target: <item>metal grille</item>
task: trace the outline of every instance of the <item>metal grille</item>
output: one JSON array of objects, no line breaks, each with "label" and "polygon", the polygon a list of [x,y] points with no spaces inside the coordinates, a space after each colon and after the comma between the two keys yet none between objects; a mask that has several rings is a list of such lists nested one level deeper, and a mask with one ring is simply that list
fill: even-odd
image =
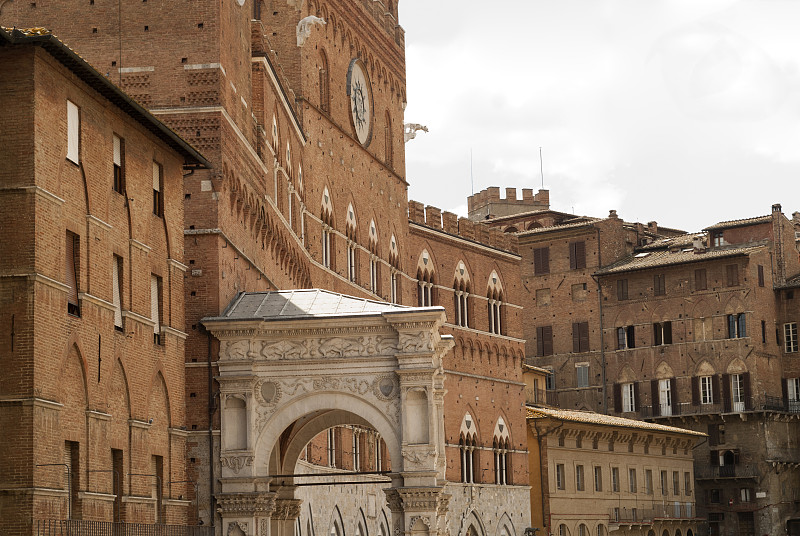
[{"label": "metal grille", "polygon": [[43,536],[213,536],[213,527],[128,523],[117,523],[97,521],[73,520],[36,520],[36,536]]}]

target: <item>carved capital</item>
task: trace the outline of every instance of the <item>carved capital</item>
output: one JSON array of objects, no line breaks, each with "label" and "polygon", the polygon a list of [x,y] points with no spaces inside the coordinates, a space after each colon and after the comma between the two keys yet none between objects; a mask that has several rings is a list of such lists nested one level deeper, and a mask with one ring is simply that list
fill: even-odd
[{"label": "carved capital", "polygon": [[277,499],[275,503],[275,509],[273,515],[273,519],[286,520],[294,520],[298,518],[301,512],[302,500],[296,499]]},{"label": "carved capital", "polygon": [[240,517],[271,516],[275,508],[275,493],[269,492],[263,493],[220,493],[216,494],[216,498],[218,507],[218,511],[222,517]]}]

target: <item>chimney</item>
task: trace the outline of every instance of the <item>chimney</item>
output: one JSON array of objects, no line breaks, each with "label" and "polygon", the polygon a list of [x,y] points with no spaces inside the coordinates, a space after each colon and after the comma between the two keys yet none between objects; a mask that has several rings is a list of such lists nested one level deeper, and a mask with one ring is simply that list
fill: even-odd
[{"label": "chimney", "polygon": [[658,232],[658,226],[656,221],[651,221],[647,223],[648,230],[650,233],[657,234]]},{"label": "chimney", "polygon": [[777,212],[781,212],[782,208],[780,204],[773,204],[772,207],[772,211],[773,213]]},{"label": "chimney", "polygon": [[693,250],[695,254],[704,253],[706,250],[704,242],[702,236],[697,235],[693,239]]},{"label": "chimney", "polygon": [[613,209],[609,211],[609,215],[608,218],[611,219],[619,219],[618,215],[616,210]]}]

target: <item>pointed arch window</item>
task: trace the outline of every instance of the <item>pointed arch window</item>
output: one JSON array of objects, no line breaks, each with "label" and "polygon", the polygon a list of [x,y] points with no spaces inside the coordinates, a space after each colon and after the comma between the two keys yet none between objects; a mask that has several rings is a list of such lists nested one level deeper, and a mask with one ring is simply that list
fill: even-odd
[{"label": "pointed arch window", "polygon": [[475,426],[471,414],[467,413],[462,421],[459,442],[460,457],[461,477],[461,482],[468,483],[476,483],[475,470],[478,465],[477,454],[478,456],[477,436],[475,430]]},{"label": "pointed arch window", "polygon": [[418,299],[418,306],[422,307],[434,305],[434,293],[435,281],[433,269],[433,263],[427,250],[423,250],[419,260],[417,273]]},{"label": "pointed arch window", "polygon": [[494,432],[493,445],[493,450],[495,477],[495,484],[501,485],[505,485],[509,484],[510,464],[510,440],[508,428],[502,417],[500,417],[497,422]]},{"label": "pointed arch window", "polygon": [[330,95],[329,72],[328,61],[327,56],[324,50],[320,50],[319,80],[319,91],[320,109],[324,112],[330,112]]},{"label": "pointed arch window", "polygon": [[333,224],[332,205],[329,193],[326,187],[323,192],[321,215],[322,226],[321,235],[321,241],[322,263],[326,268],[335,269],[334,262],[334,247]]},{"label": "pointed arch window", "polygon": [[489,332],[495,334],[504,334],[503,301],[503,289],[497,273],[493,271],[490,277],[487,294],[489,327]]},{"label": "pointed arch window", "polygon": [[399,253],[396,239],[394,235],[392,235],[390,241],[389,262],[391,266],[390,289],[390,298],[392,303],[399,303],[400,283],[399,276],[400,272],[399,257]]},{"label": "pointed arch window", "polygon": [[357,282],[358,277],[358,248],[356,238],[356,222],[354,210],[351,203],[347,210],[346,232],[347,240],[347,271],[348,279],[352,282]]},{"label": "pointed arch window", "polygon": [[454,304],[455,316],[454,320],[456,325],[462,327],[468,327],[471,319],[470,306],[470,283],[469,274],[466,269],[464,262],[460,261],[456,270],[454,282]]}]

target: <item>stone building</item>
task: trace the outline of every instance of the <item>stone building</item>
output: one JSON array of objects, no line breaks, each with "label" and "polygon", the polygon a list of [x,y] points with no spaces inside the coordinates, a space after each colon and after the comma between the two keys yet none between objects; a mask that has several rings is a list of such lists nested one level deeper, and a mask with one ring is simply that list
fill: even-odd
[{"label": "stone building", "polygon": [[769,215],[714,224],[700,233],[680,233],[656,225],[626,224],[612,211],[608,218],[586,218],[540,211],[489,220],[488,224],[517,233],[523,258],[522,280],[530,291],[524,301],[527,320],[524,327],[529,362],[552,371],[546,380],[551,399],[564,409],[589,410],[654,421],[708,433],[709,440],[695,448],[698,512],[707,519],[709,533],[770,534],[793,527],[799,515],[794,504],[798,478],[795,467],[798,460],[798,369],[794,360],[798,309],[793,298],[800,270],[797,245],[800,213],[787,220],[777,204]]},{"label": "stone building", "polygon": [[[42,3],[2,2],[0,20],[4,24],[46,26],[204,154],[214,167],[185,175],[183,187],[185,276],[187,476],[197,487],[186,491],[195,508],[190,520],[215,525],[219,534],[260,534],[264,527],[234,523],[236,508],[275,512],[275,530],[288,530],[287,519],[303,534],[357,531],[355,503],[361,504],[371,531],[379,529],[377,512],[385,512],[386,530],[395,533],[401,520],[392,517],[380,484],[353,487],[349,506],[330,503],[328,487],[299,486],[278,495],[267,486],[274,467],[246,465],[264,454],[225,447],[225,408],[243,403],[251,416],[268,405],[251,384],[250,397],[221,388],[220,341],[204,328],[203,318],[217,318],[243,293],[317,288],[356,298],[443,309],[440,337],[453,336],[453,349],[441,356],[445,383],[442,443],[435,456],[444,462],[440,508],[452,512],[449,531],[481,535],[519,534],[528,524],[523,358],[519,263],[515,237],[408,200],[404,162],[403,113],[406,104],[404,38],[395,0],[230,1],[190,0],[80,4],[66,0]],[[237,470],[253,471],[253,495],[217,502],[218,494],[237,487]],[[358,428],[378,442],[374,423],[367,427],[363,415],[331,435],[342,439]],[[507,469],[499,479],[492,463],[497,451],[508,457]],[[300,460],[302,466],[330,474],[330,469]],[[327,444],[327,431],[311,441],[311,446]],[[398,467],[397,450],[387,461],[387,467]],[[463,469],[468,451],[470,471]],[[342,512],[338,526],[333,511]]]},{"label": "stone building", "polygon": [[208,164],[200,154],[46,30],[0,29],[0,108],[4,112],[0,134],[0,213],[4,230],[0,244],[5,253],[0,270],[0,319],[6,334],[0,352],[4,365],[0,385],[0,415],[4,447],[0,456],[0,534],[9,535],[32,534],[34,519],[116,520],[137,523],[186,524],[191,508],[185,468],[184,352],[183,239],[182,176]]}]

